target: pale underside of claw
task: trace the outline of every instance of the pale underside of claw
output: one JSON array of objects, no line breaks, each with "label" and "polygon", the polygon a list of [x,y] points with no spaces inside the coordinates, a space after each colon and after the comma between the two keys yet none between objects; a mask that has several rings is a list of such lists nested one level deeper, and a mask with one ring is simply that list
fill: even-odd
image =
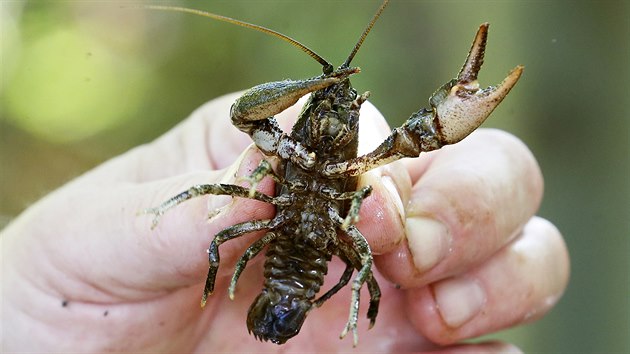
[{"label": "pale underside of claw", "polygon": [[446,85],[431,98],[431,102],[437,112],[437,126],[442,142],[446,144],[452,144],[460,141],[481,125],[511,90],[521,76],[524,67],[520,65],[514,68],[498,86],[481,89],[477,79],[484,57],[489,24],[485,23],[479,27],[467,58],[456,79]]}]

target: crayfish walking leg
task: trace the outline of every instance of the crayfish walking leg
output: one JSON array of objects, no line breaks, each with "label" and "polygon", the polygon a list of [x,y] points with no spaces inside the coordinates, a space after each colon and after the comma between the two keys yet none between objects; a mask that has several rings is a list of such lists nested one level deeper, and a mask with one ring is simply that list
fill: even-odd
[{"label": "crayfish walking leg", "polygon": [[[206,303],[208,295],[213,293],[216,276],[220,261],[220,258],[218,248],[221,244],[229,240],[252,232],[271,229],[282,224],[284,218],[282,213],[271,220],[256,220],[237,224],[224,229],[217,234],[212,241],[208,249],[209,263],[209,269],[201,302],[201,307],[204,307]],[[237,266],[237,270],[240,274],[241,270]]]}]

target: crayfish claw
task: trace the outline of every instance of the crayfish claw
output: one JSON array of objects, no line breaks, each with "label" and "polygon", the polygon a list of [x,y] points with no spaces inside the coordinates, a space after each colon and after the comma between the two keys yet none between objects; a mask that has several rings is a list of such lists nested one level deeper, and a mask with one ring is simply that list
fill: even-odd
[{"label": "crayfish claw", "polygon": [[468,56],[457,77],[458,84],[461,84],[473,82],[477,80],[477,76],[483,63],[487,39],[489,23],[482,23],[479,28],[474,39],[470,50]]},{"label": "crayfish claw", "polygon": [[484,23],[479,28],[476,35],[466,60],[456,79],[449,81],[434,93],[430,99],[430,103],[436,115],[436,127],[438,139],[442,145],[451,144],[458,142],[467,136],[480,126],[511,90],[521,76],[524,67],[520,65],[514,68],[502,82],[496,87],[481,88],[477,80],[478,73],[483,63],[487,38],[488,23]]}]

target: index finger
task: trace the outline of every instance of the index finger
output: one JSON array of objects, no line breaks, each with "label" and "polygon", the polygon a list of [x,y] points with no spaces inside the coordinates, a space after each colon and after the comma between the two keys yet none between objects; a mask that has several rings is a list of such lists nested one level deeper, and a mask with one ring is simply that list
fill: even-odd
[{"label": "index finger", "polygon": [[406,209],[407,243],[400,246],[396,251],[382,257],[378,262],[381,270],[396,283],[411,287],[417,287],[461,272],[484,261],[509,241],[535,213],[542,199],[543,184],[541,172],[533,156],[523,143],[509,134],[495,130],[479,130],[458,144],[444,148],[433,155],[426,169],[414,185],[410,201]]}]

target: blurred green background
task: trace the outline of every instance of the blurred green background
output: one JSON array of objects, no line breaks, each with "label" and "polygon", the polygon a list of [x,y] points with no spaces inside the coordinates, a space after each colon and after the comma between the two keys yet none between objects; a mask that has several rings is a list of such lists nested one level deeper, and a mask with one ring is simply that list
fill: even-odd
[{"label": "blurred green background", "polygon": [[[572,259],[572,274],[569,288],[557,307],[541,321],[491,336],[511,340],[527,352],[630,352],[630,281],[629,274],[630,192],[629,139],[630,125],[630,4],[626,1],[393,1],[353,62],[364,70],[352,80],[358,91],[371,90],[371,101],[378,106],[394,127],[425,105],[430,94],[459,70],[478,24],[487,21],[491,23],[488,51],[480,79],[483,86],[498,83],[516,63],[527,66],[521,81],[485,125],[506,130],[521,138],[535,153],[545,176],[546,194],[539,214],[555,223],[565,236]],[[201,104],[217,96],[273,80],[310,77],[320,73],[319,65],[301,52],[276,39],[230,25],[188,15],[120,7],[133,2],[97,1],[1,1],[0,21],[1,58],[0,111],[0,227],[5,225],[34,201],[65,182],[109,158],[161,135]],[[183,2],[172,1],[159,3],[194,7],[268,26],[298,39],[335,64],[341,63],[380,2],[376,1],[225,1]]]}]

